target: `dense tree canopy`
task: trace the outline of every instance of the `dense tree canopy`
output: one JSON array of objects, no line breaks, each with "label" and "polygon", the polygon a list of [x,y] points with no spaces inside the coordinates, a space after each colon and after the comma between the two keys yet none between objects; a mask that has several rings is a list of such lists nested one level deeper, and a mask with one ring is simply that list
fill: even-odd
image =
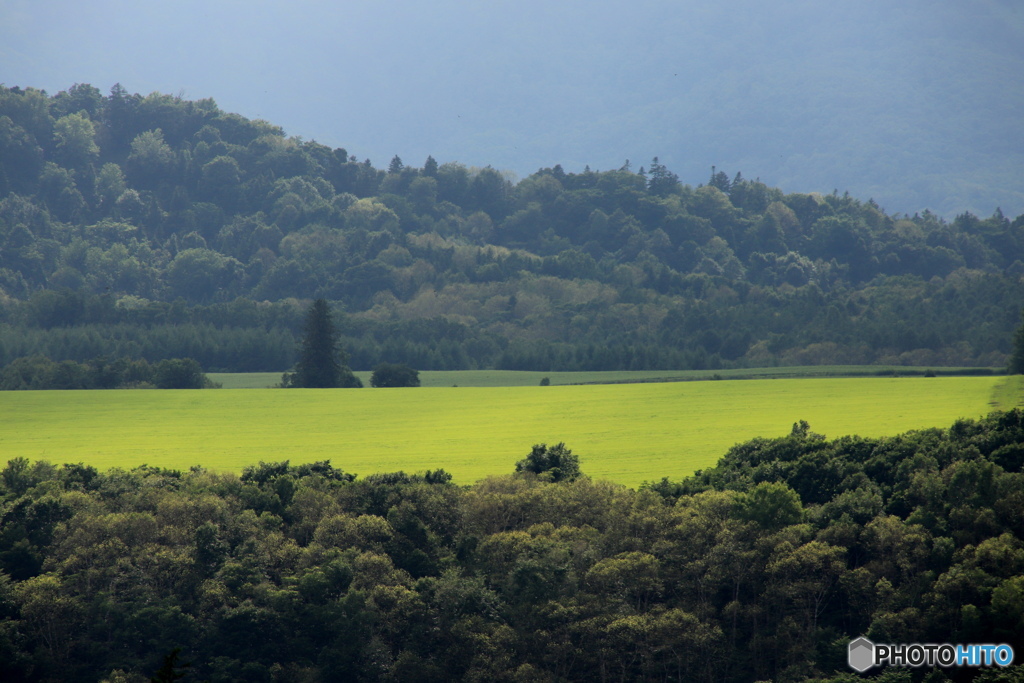
[{"label": "dense tree canopy", "polygon": [[193,359],[170,358],[151,364],[144,360],[96,358],[84,363],[69,360],[58,362],[41,355],[17,358],[0,371],[0,390],[93,389],[134,388],[195,389],[217,386],[203,373],[200,365]]},{"label": "dense tree canopy", "polygon": [[426,160],[421,168],[395,157],[384,170],[313,141],[286,137],[278,126],[221,111],[212,100],[191,101],[158,93],[137,96],[116,85],[106,97],[90,85],[79,85],[52,96],[38,90],[0,87],[0,365],[39,352],[57,361],[128,355],[154,362],[170,357],[194,357],[208,370],[281,370],[295,365],[303,310],[319,297],[345,313],[338,330],[353,367],[366,370],[388,361],[426,370],[486,367],[544,370],[701,368],[832,363],[1001,366],[1007,362],[1024,288],[1024,217],[961,215],[949,222],[931,213],[888,215],[878,205],[839,193],[792,194],[713,168],[706,184],[691,188],[655,158],[649,165],[568,173],[556,165],[517,181],[499,170]]}]

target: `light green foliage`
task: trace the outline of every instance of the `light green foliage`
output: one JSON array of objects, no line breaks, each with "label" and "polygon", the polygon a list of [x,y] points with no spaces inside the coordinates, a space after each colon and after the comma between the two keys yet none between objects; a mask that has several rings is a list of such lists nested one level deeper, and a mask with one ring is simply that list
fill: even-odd
[{"label": "light green foliage", "polygon": [[834,438],[855,433],[867,437],[944,424],[985,413],[997,377],[881,378],[770,380],[579,386],[441,387],[358,392],[261,389],[207,392],[126,391],[88,392],[0,392],[0,425],[6,457],[52,458],[99,467],[149,465],[185,469],[193,465],[237,472],[259,460],[300,463],[329,459],[346,471],[360,474],[445,468],[460,483],[470,483],[488,475],[511,472],[530,444],[565,442],[583,456],[579,467],[586,475],[632,486],[663,477],[678,478],[714,464],[734,443],[758,436],[786,436],[796,419],[808,421],[815,432]]},{"label": "light green foliage", "polygon": [[393,211],[383,204],[372,199],[364,198],[357,201],[346,209],[344,216],[347,226],[353,229],[361,229],[371,233],[379,231],[392,232],[396,231],[398,227],[398,217]]},{"label": "light green foliage", "polygon": [[142,132],[131,142],[131,152],[125,164],[129,175],[139,187],[148,188],[165,179],[165,175],[174,171],[175,157],[173,149],[165,142],[162,130],[158,129]]},{"label": "light green foliage", "polygon": [[178,253],[167,268],[167,278],[174,291],[184,295],[195,295],[202,292],[219,290],[228,288],[233,280],[243,269],[242,264],[233,258],[224,256],[212,250],[200,248],[191,248]]},{"label": "light green foliage", "polygon": [[75,113],[62,117],[55,122],[54,129],[57,151],[69,166],[76,167],[93,161],[99,154],[100,149],[95,141],[95,126],[85,113]]},{"label": "light green foliage", "polygon": [[743,519],[751,521],[766,529],[779,528],[798,523],[804,515],[799,495],[785,484],[770,482],[761,482],[749,492],[741,495],[737,502],[739,516]]}]

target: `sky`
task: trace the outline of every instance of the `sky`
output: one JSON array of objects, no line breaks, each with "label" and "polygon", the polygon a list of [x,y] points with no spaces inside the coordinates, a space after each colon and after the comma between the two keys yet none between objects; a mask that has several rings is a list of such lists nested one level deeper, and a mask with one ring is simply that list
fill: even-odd
[{"label": "sky", "polygon": [[191,0],[132,2],[121,0],[0,0],[0,83],[45,89],[51,95],[76,83],[90,83],[106,93],[117,82],[131,92],[179,94],[188,99],[213,98],[222,109],[281,125],[287,133],[344,149],[383,168],[397,154],[407,165],[420,166],[427,157],[513,171],[520,177],[559,163],[568,171],[643,166],[656,156],[688,184],[706,182],[712,166],[794,192],[845,190],[862,199],[875,198],[889,211],[912,212],[927,208],[949,216],[967,209],[987,217],[998,204],[1009,216],[1024,212],[1024,139],[1019,126],[1024,105],[1024,5],[1014,0],[809,0],[712,2],[704,0],[495,0],[485,3],[456,0],[289,0]]}]

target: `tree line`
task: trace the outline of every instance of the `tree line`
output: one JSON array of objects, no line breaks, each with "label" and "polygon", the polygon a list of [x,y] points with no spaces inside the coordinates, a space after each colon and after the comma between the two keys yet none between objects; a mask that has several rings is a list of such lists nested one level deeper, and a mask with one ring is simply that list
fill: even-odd
[{"label": "tree line", "polygon": [[[146,468],[98,470],[89,466],[13,459],[0,472],[0,673],[4,681],[70,680],[144,681],[161,670],[186,680],[521,681],[669,680],[853,682],[846,660],[847,642],[862,634],[877,643],[1007,643],[1022,653],[1024,628],[1024,412],[1017,410],[891,437],[826,439],[798,421],[789,436],[739,443],[715,466],[680,480],[657,479],[635,490],[586,477],[586,457],[563,444],[534,446],[510,471],[465,487],[440,470],[358,476],[330,463],[259,462],[238,474]],[[1004,670],[884,670],[879,681],[1017,681],[1020,665]]]},{"label": "tree line", "polygon": [[[164,359],[151,366],[145,359],[131,360],[122,356],[113,361],[100,357],[84,363],[68,360],[57,362],[39,353],[17,358],[0,370],[0,390],[93,389],[157,388],[188,389],[220,387],[204,375],[200,364],[193,358]],[[298,351],[299,359],[293,370],[282,375],[281,387],[320,388],[361,388],[363,384],[347,365],[347,355],[340,344],[339,334],[328,303],[322,299],[316,299],[307,312],[302,339]],[[419,371],[403,364],[381,363],[373,371],[370,382],[374,388],[420,386]]]},{"label": "tree line", "polygon": [[115,85],[106,96],[92,85],[80,84],[53,95],[32,88],[0,87],[0,338],[34,338],[55,361],[126,355],[154,362],[169,357],[195,357],[211,370],[282,370],[292,365],[303,309],[319,297],[347,313],[342,332],[353,368],[366,369],[390,361],[430,370],[493,367],[545,370],[707,368],[786,364],[861,363],[998,366],[1006,363],[1024,285],[1024,217],[960,215],[949,221],[934,214],[890,215],[875,203],[839,193],[788,193],[714,168],[706,182],[692,188],[655,158],[644,166],[568,172],[555,164],[518,181],[497,170],[427,159],[418,168],[394,157],[385,169],[325,145],[286,136],[278,126],[222,111],[212,99],[193,101],[157,93],[141,97]]},{"label": "tree line", "polygon": [[0,371],[0,390],[53,390],[158,388],[163,389],[199,389],[217,386],[203,372],[198,362],[189,358],[170,358],[151,364],[143,359],[133,361],[123,357],[113,360],[101,357],[84,363],[68,360],[57,362],[45,356],[35,355],[16,359]]}]

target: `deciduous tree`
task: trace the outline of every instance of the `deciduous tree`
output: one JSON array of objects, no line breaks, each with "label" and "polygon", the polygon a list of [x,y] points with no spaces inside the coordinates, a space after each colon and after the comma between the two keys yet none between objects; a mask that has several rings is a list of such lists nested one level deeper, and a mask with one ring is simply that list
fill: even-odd
[{"label": "deciduous tree", "polygon": [[207,380],[198,362],[193,359],[167,359],[159,362],[154,369],[154,383],[158,388],[173,389],[193,389],[202,388],[206,385]]},{"label": "deciduous tree", "polygon": [[419,371],[403,364],[383,363],[376,367],[371,376],[370,383],[372,387],[420,387]]},{"label": "deciduous tree", "polygon": [[92,122],[84,113],[74,113],[60,118],[55,122],[54,130],[57,152],[67,165],[76,168],[92,162],[99,154],[99,148],[95,141],[96,130]]},{"label": "deciduous tree", "polygon": [[516,472],[532,472],[553,482],[564,481],[572,481],[580,476],[579,457],[561,442],[549,448],[546,444],[534,445],[531,452],[527,457],[516,464]]}]

